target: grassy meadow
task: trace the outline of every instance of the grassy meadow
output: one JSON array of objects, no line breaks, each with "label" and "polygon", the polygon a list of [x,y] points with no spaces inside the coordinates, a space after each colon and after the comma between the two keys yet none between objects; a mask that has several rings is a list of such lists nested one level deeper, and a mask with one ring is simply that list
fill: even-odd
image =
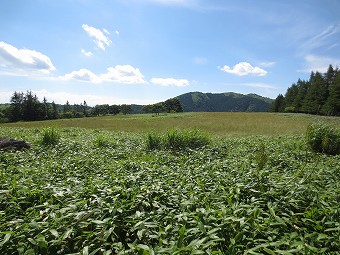
[{"label": "grassy meadow", "polygon": [[233,136],[256,135],[304,135],[308,124],[319,121],[330,123],[340,127],[340,117],[329,117],[299,114],[258,113],[226,112],[219,112],[213,113],[201,112],[199,113],[182,113],[155,115],[147,114],[105,116],[86,118],[62,119],[45,121],[9,123],[0,125],[6,127],[22,127],[26,128],[47,127],[51,126],[65,128],[84,128],[134,132],[148,132],[152,130],[163,132],[171,128],[188,129],[192,128],[197,129],[219,136]]},{"label": "grassy meadow", "polygon": [[305,136],[307,126],[311,123],[322,121],[340,127],[339,118],[330,118],[305,115],[258,113],[184,113],[155,116],[149,115],[125,115],[77,119],[5,124],[0,124],[0,136],[26,140],[32,145],[32,149],[21,151],[0,151],[0,254],[12,255],[47,254],[107,255],[112,254],[136,254],[140,255],[169,254],[340,254],[340,156],[314,152],[309,149]]}]

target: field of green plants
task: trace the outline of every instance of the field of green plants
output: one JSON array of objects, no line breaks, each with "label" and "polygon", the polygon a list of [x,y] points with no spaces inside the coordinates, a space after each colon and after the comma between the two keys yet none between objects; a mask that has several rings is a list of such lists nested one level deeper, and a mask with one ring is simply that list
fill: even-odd
[{"label": "field of green plants", "polygon": [[32,146],[31,150],[0,152],[0,254],[138,254],[142,255],[153,254],[340,254],[340,156],[313,152],[308,147],[304,135],[217,137],[195,130],[174,130],[150,133],[109,131],[95,129],[63,128],[56,129],[0,127],[0,137],[9,137],[28,141]]}]

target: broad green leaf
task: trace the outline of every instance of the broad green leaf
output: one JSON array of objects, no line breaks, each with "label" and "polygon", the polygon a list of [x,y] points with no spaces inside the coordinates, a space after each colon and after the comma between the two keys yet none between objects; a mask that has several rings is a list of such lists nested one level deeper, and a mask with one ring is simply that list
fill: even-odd
[{"label": "broad green leaf", "polygon": [[58,231],[55,229],[50,229],[49,232],[50,230],[51,234],[57,238],[59,237]]},{"label": "broad green leaf", "polygon": [[8,242],[11,236],[11,233],[7,233],[4,238],[0,243],[0,247],[1,247],[7,242]]}]

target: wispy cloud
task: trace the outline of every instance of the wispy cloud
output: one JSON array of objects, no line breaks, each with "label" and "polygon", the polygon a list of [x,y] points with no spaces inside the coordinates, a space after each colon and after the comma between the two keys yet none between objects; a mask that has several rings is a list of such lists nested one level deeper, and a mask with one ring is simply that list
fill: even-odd
[{"label": "wispy cloud", "polygon": [[110,32],[106,29],[104,27],[103,32],[105,33],[109,35],[110,35]]},{"label": "wispy cloud", "polygon": [[99,84],[97,83],[109,82],[125,84],[143,84],[148,83],[144,79],[144,77],[138,68],[134,68],[133,66],[129,65],[116,65],[115,67],[111,67],[107,68],[107,72],[102,74],[98,75],[87,69],[81,69],[77,71],[72,72],[63,76],[59,77],[59,79],[64,80],[75,80],[92,83]]},{"label": "wispy cloud", "polygon": [[254,88],[267,89],[276,89],[276,87],[270,84],[262,83],[244,83],[241,85]]},{"label": "wispy cloud", "polygon": [[232,68],[226,65],[221,68],[219,68],[221,71],[233,74],[240,76],[252,75],[259,76],[264,76],[268,73],[265,70],[259,67],[254,67],[249,63],[245,62],[241,62],[237,64]]},{"label": "wispy cloud", "polygon": [[315,71],[322,72],[326,72],[330,64],[331,64],[335,67],[338,66],[339,68],[340,64],[340,59],[331,57],[319,56],[311,54],[309,54],[305,56],[305,68],[302,70],[298,70],[304,72],[310,72],[312,71],[317,72]]},{"label": "wispy cloud", "polygon": [[277,63],[275,62],[262,62],[258,64],[260,65],[258,66],[265,67],[272,67]]},{"label": "wispy cloud", "polygon": [[169,86],[184,87],[189,85],[190,84],[188,80],[184,79],[166,78],[153,78],[149,81],[153,84],[154,84],[162,86]]},{"label": "wispy cloud", "polygon": [[251,93],[255,93],[266,97],[272,98],[274,98],[277,96],[278,92],[278,86],[272,84],[262,83],[242,83],[241,86],[249,87],[252,88],[253,92]]},{"label": "wispy cloud", "polygon": [[11,45],[4,42],[0,42],[0,70],[1,74],[16,75],[20,76],[48,74],[56,69],[52,63],[49,57],[45,55],[40,52],[34,50],[24,49],[19,49]]},{"label": "wispy cloud", "polygon": [[332,39],[332,36],[337,34],[340,33],[340,22],[330,25],[320,32],[313,36],[308,39],[303,43],[301,48],[309,52],[320,47],[324,46],[329,43],[333,46],[336,41],[337,43],[337,39],[336,39],[330,43],[330,39]]},{"label": "wispy cloud", "polygon": [[85,51],[84,49],[81,49],[81,51],[85,56],[89,57],[93,56],[93,53],[89,51]]},{"label": "wispy cloud", "polygon": [[104,33],[99,29],[93,27],[86,24],[83,24],[82,27],[90,37],[93,37],[95,43],[100,49],[105,50],[105,47],[110,45],[112,42],[108,37],[104,35],[105,31],[108,32],[105,28],[104,31],[103,29]]}]

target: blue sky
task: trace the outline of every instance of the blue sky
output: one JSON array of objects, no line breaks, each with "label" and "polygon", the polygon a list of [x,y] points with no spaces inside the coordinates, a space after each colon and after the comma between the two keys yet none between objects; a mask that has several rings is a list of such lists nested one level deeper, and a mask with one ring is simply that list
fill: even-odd
[{"label": "blue sky", "polygon": [[311,70],[325,72],[329,64],[340,67],[340,0],[287,0],[283,1],[265,0],[241,0],[237,1],[221,0],[61,0],[57,1],[35,0],[12,0],[2,2],[0,10],[0,103],[8,102],[14,91],[23,91],[32,90],[41,101],[45,95],[49,102],[78,104],[86,100],[88,105],[105,104],[148,104],[162,101],[187,92],[196,91],[217,93],[224,92],[254,93],[267,97],[274,98],[280,93],[284,94],[289,86],[300,78],[308,80]]}]

